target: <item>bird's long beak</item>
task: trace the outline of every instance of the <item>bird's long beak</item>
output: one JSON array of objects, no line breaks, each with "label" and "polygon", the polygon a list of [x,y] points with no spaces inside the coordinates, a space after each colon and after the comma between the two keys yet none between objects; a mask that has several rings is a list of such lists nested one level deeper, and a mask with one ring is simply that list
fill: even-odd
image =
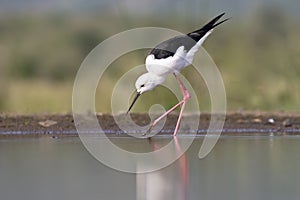
[{"label": "bird's long beak", "polygon": [[137,93],[130,106],[127,112],[125,113],[128,114],[131,109],[138,98],[141,94],[142,93],[138,92]]}]

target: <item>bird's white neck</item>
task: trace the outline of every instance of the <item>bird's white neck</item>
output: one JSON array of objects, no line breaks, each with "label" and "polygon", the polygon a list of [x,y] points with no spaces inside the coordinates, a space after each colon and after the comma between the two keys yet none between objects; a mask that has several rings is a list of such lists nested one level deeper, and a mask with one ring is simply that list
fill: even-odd
[{"label": "bird's white neck", "polygon": [[148,72],[149,76],[153,82],[158,83],[156,84],[161,84],[165,81],[167,74],[159,75],[156,74],[151,72]]}]

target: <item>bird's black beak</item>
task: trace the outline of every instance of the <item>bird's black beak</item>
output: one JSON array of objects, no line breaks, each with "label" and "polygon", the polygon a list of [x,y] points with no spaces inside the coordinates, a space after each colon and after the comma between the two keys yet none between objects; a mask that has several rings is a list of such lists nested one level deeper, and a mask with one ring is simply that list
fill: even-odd
[{"label": "bird's black beak", "polygon": [[127,112],[125,113],[128,114],[131,109],[138,98],[141,94],[142,93],[137,92],[137,93],[130,106]]}]

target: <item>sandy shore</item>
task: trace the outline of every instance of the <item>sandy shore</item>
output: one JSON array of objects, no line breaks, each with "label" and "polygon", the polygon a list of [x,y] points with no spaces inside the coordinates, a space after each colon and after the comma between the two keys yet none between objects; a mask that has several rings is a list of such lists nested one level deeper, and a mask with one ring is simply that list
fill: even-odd
[{"label": "sandy shore", "polygon": [[[249,134],[256,134],[267,135],[271,134],[276,135],[300,135],[300,112],[231,112],[226,114],[224,127],[223,128],[222,134],[234,135]],[[1,137],[12,136],[72,136],[76,136],[77,133],[72,114],[52,114],[26,115],[4,114],[0,114],[0,133]],[[99,123],[104,131],[111,133],[118,133],[124,135],[115,122],[113,116],[110,114],[103,114],[101,113],[97,115]],[[208,128],[211,118],[211,113],[202,113],[200,117],[199,127],[195,131],[199,134],[205,134],[207,128]],[[176,114],[170,114],[167,119],[163,129],[164,134],[172,134],[178,117]],[[133,121],[140,125],[146,125],[150,123],[150,117],[146,114],[140,114],[132,113],[131,117]],[[185,119],[192,120],[196,120],[195,116],[191,115],[192,116],[187,115]]]}]

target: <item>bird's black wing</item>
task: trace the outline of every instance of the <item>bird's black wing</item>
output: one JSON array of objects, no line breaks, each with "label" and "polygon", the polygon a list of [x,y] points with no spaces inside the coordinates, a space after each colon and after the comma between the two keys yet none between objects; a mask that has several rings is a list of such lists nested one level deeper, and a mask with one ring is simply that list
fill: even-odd
[{"label": "bird's black wing", "polygon": [[196,42],[186,35],[180,35],[182,36],[177,36],[167,40],[159,44],[152,49],[150,53],[154,55],[155,59],[160,59],[169,57],[174,55],[178,48],[182,46],[184,46],[184,49],[187,50],[191,49],[196,43]]},{"label": "bird's black wing", "polygon": [[159,44],[152,49],[150,53],[154,55],[155,59],[160,59],[169,57],[174,55],[176,51],[179,47],[184,46],[185,50],[188,51],[209,31],[215,27],[228,20],[229,19],[226,19],[218,23],[216,22],[226,13],[222,13],[210,21],[200,29],[196,30],[185,35],[182,35],[174,37],[163,42]]},{"label": "bird's black wing", "polygon": [[218,20],[224,15],[226,14],[224,13],[221,14],[214,18],[201,28],[192,32],[187,34],[188,36],[197,42],[201,39],[204,35],[215,27],[223,23],[229,19],[230,18],[228,18],[217,23]]}]

